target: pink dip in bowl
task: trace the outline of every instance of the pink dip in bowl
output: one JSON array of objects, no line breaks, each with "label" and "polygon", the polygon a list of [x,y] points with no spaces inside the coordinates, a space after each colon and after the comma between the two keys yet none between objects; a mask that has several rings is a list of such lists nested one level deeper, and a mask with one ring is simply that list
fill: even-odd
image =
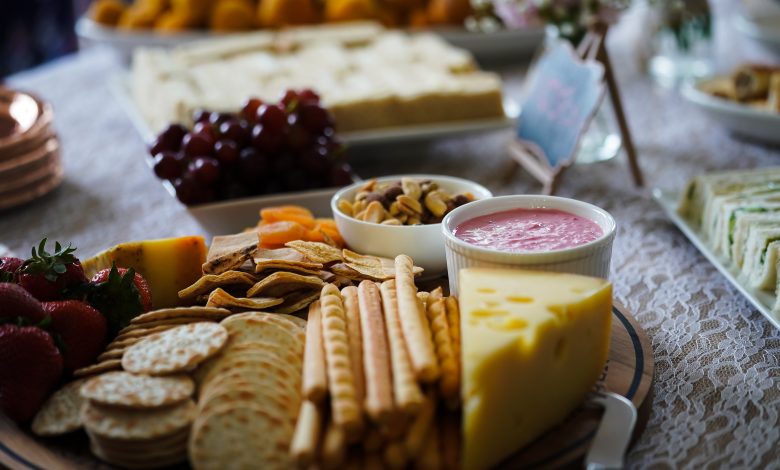
[{"label": "pink dip in bowl", "polygon": [[601,227],[593,221],[568,212],[554,209],[514,209],[481,216],[467,220],[456,227],[453,233],[457,238],[473,245],[508,252],[536,252],[560,250],[580,246],[600,238],[603,234]]}]

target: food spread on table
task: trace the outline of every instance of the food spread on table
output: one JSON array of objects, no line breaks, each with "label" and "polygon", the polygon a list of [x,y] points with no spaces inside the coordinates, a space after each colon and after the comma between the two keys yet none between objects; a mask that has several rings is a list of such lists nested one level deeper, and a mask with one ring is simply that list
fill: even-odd
[{"label": "food spread on table", "polygon": [[747,105],[754,108],[776,113],[780,113],[780,67],[770,65],[754,64],[747,64],[739,67],[728,77],[721,77],[703,82],[700,86],[701,90],[717,97]]},{"label": "food spread on table", "polygon": [[472,11],[471,3],[467,0],[399,0],[391,1],[369,0],[194,0],[133,0],[128,4],[120,0],[94,0],[90,9],[89,16],[98,23],[124,30],[154,30],[164,34],[191,30],[206,29],[217,32],[244,31],[259,28],[277,28],[283,26],[363,20],[373,20],[392,26],[461,25]]},{"label": "food spread on table", "polygon": [[[94,457],[124,468],[157,468],[187,462],[195,469],[234,467],[290,468],[294,465],[339,468],[347,464],[439,468],[488,468],[506,459],[563,421],[581,405],[603,372],[610,339],[611,285],[603,279],[567,274],[479,268],[462,269],[459,278],[460,299],[446,295],[441,286],[419,287],[417,278],[423,273],[405,253],[392,259],[357,253],[345,246],[332,219],[316,219],[306,207],[280,206],[261,209],[259,222],[242,233],[214,237],[207,251],[202,237],[126,242],[79,262],[72,247],[56,243],[51,254],[45,239],[33,250],[31,259],[2,258],[2,317],[9,321],[0,327],[0,351],[36,358],[32,370],[5,361],[0,373],[0,407],[10,417],[40,436],[54,437],[85,430]],[[439,191],[434,182],[405,177],[396,183],[366,182],[358,199],[393,192],[419,203]]]},{"label": "food spread on table", "polygon": [[472,218],[455,227],[454,236],[472,245],[510,252],[531,252],[559,250],[579,246],[600,238],[603,234],[601,227],[594,221],[565,211],[554,209],[512,209]]},{"label": "food spread on table", "polygon": [[352,200],[342,199],[338,200],[338,209],[346,215],[361,221],[386,225],[416,225],[440,223],[444,216],[455,208],[474,200],[474,195],[470,193],[452,194],[432,180],[420,180],[409,177],[396,181],[379,183],[375,180],[371,180],[362,185]]},{"label": "food spread on table", "polygon": [[255,96],[266,102],[274,102],[288,89],[312,89],[321,97],[322,103],[333,115],[339,133],[414,125],[504,118],[501,80],[496,73],[480,71],[470,53],[449,45],[437,36],[427,33],[412,34],[384,29],[374,23],[351,23],[326,27],[298,28],[180,46],[172,50],[144,49],[136,51],[133,59],[131,84],[133,98],[148,126],[156,133],[172,122],[189,124],[195,111],[205,109],[223,112],[236,112],[247,97]]}]

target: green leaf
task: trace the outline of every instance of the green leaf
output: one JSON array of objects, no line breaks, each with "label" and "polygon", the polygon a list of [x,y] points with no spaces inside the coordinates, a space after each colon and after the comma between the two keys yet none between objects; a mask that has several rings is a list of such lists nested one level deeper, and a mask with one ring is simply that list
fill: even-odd
[{"label": "green leaf", "polygon": [[115,264],[112,264],[107,280],[101,283],[92,284],[86,296],[86,300],[106,317],[110,338],[112,338],[134,318],[143,312],[140,295],[134,283],[135,270],[130,269],[125,272],[124,276],[120,274]]}]

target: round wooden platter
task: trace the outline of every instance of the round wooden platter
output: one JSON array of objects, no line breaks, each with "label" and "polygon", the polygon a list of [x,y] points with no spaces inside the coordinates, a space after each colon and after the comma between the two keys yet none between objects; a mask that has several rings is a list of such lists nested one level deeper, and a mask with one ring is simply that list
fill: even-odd
[{"label": "round wooden platter", "polygon": [[[598,390],[611,391],[629,398],[640,411],[648,411],[651,400],[647,400],[651,387],[654,365],[652,349],[648,338],[631,314],[617,304],[613,308],[612,334],[609,358],[602,377],[597,385]],[[0,414],[0,466],[4,465],[12,469],[105,469],[112,468],[89,455],[87,437],[81,432],[64,438],[49,440],[41,440],[20,429]],[[600,410],[583,405],[564,422],[524,449],[502,463],[499,468],[526,468],[543,469],[576,466],[586,453],[597,428],[601,414]],[[644,424],[641,419],[635,430],[635,438],[641,433]]]}]

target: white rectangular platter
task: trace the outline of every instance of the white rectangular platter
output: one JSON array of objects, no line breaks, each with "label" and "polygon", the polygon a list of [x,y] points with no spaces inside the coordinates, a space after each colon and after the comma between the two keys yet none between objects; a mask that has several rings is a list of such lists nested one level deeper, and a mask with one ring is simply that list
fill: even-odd
[{"label": "white rectangular platter", "polygon": [[748,285],[730,261],[714,253],[701,237],[699,232],[677,213],[679,194],[655,188],[652,193],[654,198],[669,218],[689,240],[707,259],[710,263],[714,265],[739,292],[774,326],[780,330],[780,319],[772,310],[775,300],[775,296],[767,292],[754,289]]},{"label": "white rectangular platter", "polygon": [[[507,129],[513,127],[520,112],[520,108],[516,102],[505,96],[504,101],[504,117],[414,125],[399,127],[382,128],[338,134],[341,140],[350,147],[362,148],[380,145],[400,144],[409,142],[430,140],[447,137],[460,136],[470,133],[486,132]],[[145,142],[151,142],[156,136],[142,116],[132,96],[130,85],[130,78],[127,74],[121,73],[109,77],[109,87],[123,109]],[[359,157],[361,152],[354,155]]]}]

